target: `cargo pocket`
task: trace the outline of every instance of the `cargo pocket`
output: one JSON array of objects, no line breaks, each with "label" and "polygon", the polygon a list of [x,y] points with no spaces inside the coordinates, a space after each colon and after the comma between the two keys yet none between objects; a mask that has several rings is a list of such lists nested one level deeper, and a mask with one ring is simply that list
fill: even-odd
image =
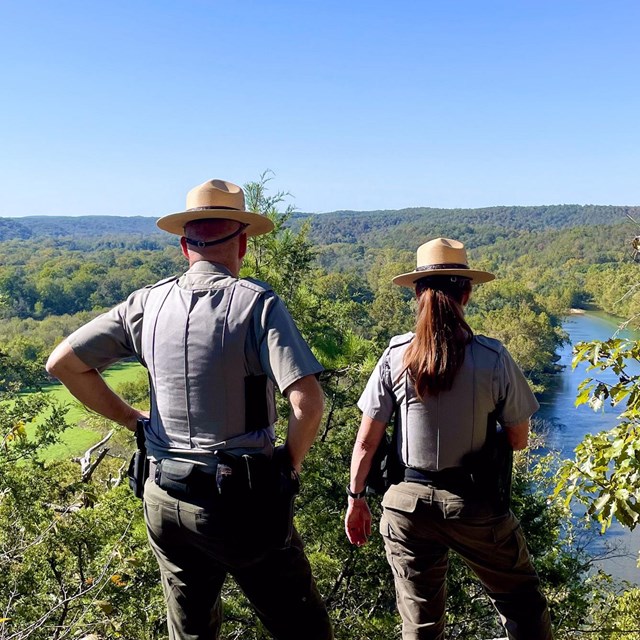
[{"label": "cargo pocket", "polygon": [[418,502],[418,496],[412,493],[403,491],[395,484],[384,494],[382,502],[383,512],[380,525],[380,533],[384,536],[388,537],[388,533],[389,527],[394,527],[399,533],[403,530],[410,524],[407,514],[413,514],[416,510]]},{"label": "cargo pocket", "polygon": [[404,580],[410,579],[412,572],[409,560],[411,556],[409,545],[410,532],[413,525],[411,515],[415,513],[419,497],[413,494],[403,491],[394,485],[385,494],[382,501],[383,511],[379,529],[383,539],[388,562],[395,577]]},{"label": "cargo pocket", "polygon": [[390,509],[406,513],[411,513],[415,512],[418,500],[418,496],[413,493],[404,491],[398,485],[394,485],[383,495],[382,506],[386,509]]}]

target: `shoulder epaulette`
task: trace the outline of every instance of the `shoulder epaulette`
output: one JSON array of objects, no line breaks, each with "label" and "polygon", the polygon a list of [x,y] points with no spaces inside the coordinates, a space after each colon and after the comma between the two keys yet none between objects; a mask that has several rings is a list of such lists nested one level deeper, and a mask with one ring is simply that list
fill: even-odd
[{"label": "shoulder epaulette", "polygon": [[392,337],[389,344],[389,348],[400,346],[406,344],[412,340],[414,336],[414,332],[407,332],[407,333],[400,335]]},{"label": "shoulder epaulette", "polygon": [[155,288],[174,281],[178,280],[179,276],[175,275],[161,280],[151,285],[149,285],[145,288]]},{"label": "shoulder epaulette", "polygon": [[146,292],[146,296],[151,290],[166,284],[177,280],[179,276],[171,276],[152,284],[146,285],[132,292],[128,297],[128,299],[138,296],[144,292]]},{"label": "shoulder epaulette", "polygon": [[238,284],[242,286],[246,287],[258,293],[263,293],[273,291],[272,287],[268,283],[252,278],[242,278],[238,280]]},{"label": "shoulder epaulette", "polygon": [[479,345],[484,347],[499,354],[504,350],[504,346],[499,340],[482,335],[478,335],[474,335],[474,339]]}]

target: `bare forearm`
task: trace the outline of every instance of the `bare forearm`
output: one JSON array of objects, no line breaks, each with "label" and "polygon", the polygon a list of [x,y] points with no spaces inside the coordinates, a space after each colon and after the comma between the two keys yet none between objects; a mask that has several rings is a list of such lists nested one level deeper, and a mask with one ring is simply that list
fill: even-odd
[{"label": "bare forearm", "polygon": [[142,414],[127,403],[110,388],[97,370],[89,368],[77,358],[68,344],[64,342],[55,349],[47,363],[47,371],[60,380],[74,397],[87,407],[106,418],[122,425],[133,431],[136,427],[136,421]]},{"label": "bare forearm", "polygon": [[88,408],[108,419],[118,423],[135,432],[136,423],[139,413],[112,390],[108,386],[98,371],[92,370],[85,373],[77,374],[60,379],[72,395]]},{"label": "bare forearm", "polygon": [[293,384],[287,391],[287,395],[291,408],[289,418],[286,445],[293,466],[299,471],[303,460],[315,440],[322,417],[324,402],[323,394],[320,386],[314,376],[307,376]]},{"label": "bare forearm", "polygon": [[299,471],[306,455],[314,441],[318,430],[319,420],[315,419],[308,419],[304,417],[299,418],[291,414],[289,421],[286,445],[293,467]]},{"label": "bare forearm", "polygon": [[350,470],[350,490],[355,493],[359,493],[363,491],[365,487],[365,481],[370,470],[373,458],[379,444],[382,439],[386,425],[381,422],[373,420],[367,416],[363,416],[361,425],[358,432],[352,454]]},{"label": "bare forearm", "polygon": [[[384,434],[386,424],[363,415],[352,454],[349,490],[356,495],[364,492],[366,479],[370,469],[375,452]],[[358,546],[365,544],[371,534],[371,514],[365,497],[355,498],[349,495],[347,511],[345,518],[345,531],[350,542]]]}]

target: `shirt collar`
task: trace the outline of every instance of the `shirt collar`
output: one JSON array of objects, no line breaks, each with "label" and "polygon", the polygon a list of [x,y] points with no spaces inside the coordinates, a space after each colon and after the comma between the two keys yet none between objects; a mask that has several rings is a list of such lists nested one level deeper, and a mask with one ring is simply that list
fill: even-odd
[{"label": "shirt collar", "polygon": [[190,267],[186,273],[191,274],[199,273],[224,275],[233,277],[233,275],[228,268],[218,263],[201,260],[196,262]]}]

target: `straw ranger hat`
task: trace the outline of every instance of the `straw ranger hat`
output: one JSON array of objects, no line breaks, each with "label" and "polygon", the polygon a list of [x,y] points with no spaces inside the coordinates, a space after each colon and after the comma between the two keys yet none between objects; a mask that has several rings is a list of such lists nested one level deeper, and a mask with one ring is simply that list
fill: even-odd
[{"label": "straw ranger hat", "polygon": [[436,238],[420,246],[417,251],[417,267],[413,272],[401,274],[393,279],[395,285],[413,287],[419,279],[432,275],[439,275],[462,276],[471,280],[472,284],[478,284],[488,282],[496,278],[489,272],[469,269],[466,251],[462,242],[445,238]]},{"label": "straw ranger hat", "polygon": [[250,212],[245,210],[244,192],[240,187],[232,183],[221,180],[212,179],[192,189],[187,195],[185,211],[164,216],[159,219],[156,224],[160,229],[179,236],[184,236],[184,228],[187,223],[195,220],[212,218],[233,220],[246,225],[244,232],[249,236],[255,236],[270,232],[274,227],[273,222],[265,216]]}]

